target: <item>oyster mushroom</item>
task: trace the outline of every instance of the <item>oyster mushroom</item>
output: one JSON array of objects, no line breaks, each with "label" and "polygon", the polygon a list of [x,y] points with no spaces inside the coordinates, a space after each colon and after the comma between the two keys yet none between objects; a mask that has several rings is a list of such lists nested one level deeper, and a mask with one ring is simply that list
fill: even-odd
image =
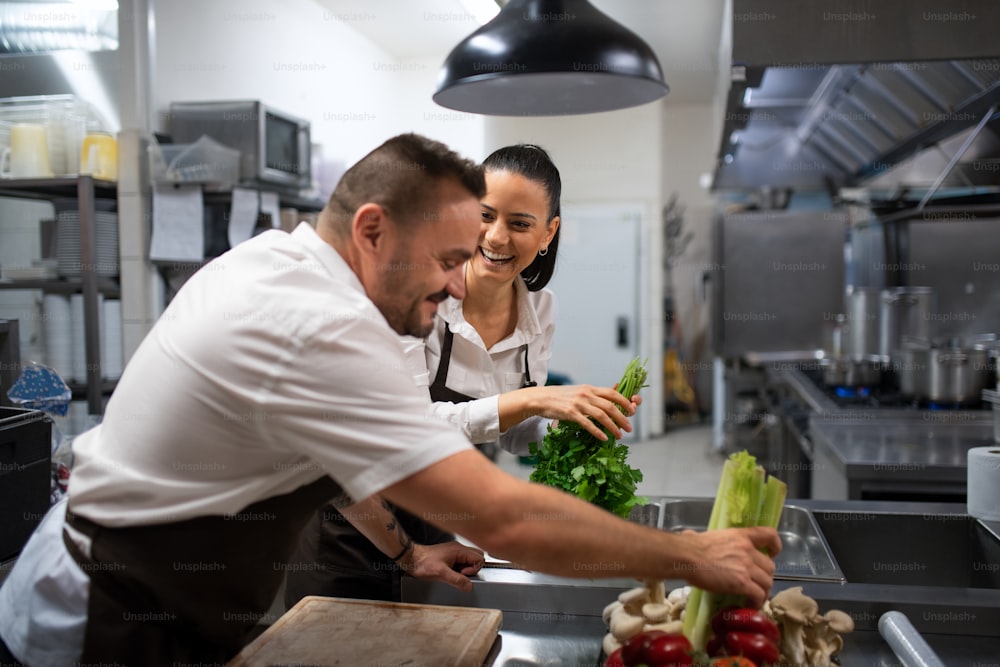
[{"label": "oyster mushroom", "polygon": [[847,614],[839,610],[830,610],[824,615],[816,617],[810,626],[806,628],[804,641],[806,646],[806,652],[810,665],[814,667],[830,667],[833,658],[843,647],[843,639],[840,633],[851,632],[854,628],[853,619]]},{"label": "oyster mushroom", "polygon": [[802,593],[802,587],[793,587],[780,592],[771,599],[770,606],[772,617],[781,629],[781,637],[779,648],[784,660],[794,665],[805,665],[807,660],[805,640],[806,628],[818,614],[818,605],[814,599]]}]

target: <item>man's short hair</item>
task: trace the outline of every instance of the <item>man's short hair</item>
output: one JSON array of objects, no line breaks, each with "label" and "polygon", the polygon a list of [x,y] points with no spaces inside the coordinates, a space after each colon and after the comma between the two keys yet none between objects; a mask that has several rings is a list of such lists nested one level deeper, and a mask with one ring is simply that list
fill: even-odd
[{"label": "man's short hair", "polygon": [[450,179],[461,185],[478,199],[482,199],[486,190],[483,167],[462,157],[442,143],[413,133],[406,133],[391,138],[365,156],[345,172],[331,196],[328,207],[340,230],[344,232],[356,210],[365,203],[371,202],[382,206],[397,223],[404,226],[415,226],[437,212],[437,187],[442,181]]}]

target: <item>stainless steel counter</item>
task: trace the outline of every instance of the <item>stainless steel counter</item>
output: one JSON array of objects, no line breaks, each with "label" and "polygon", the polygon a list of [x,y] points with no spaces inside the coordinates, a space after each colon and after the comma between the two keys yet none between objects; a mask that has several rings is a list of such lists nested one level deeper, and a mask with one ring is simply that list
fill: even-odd
[{"label": "stainless steel counter", "polygon": [[[516,569],[489,568],[474,579],[472,593],[462,593],[444,585],[404,579],[403,601],[498,608],[504,612],[494,667],[565,666],[600,666],[602,639],[607,630],[599,614],[621,592],[640,584],[632,579],[577,579],[547,576]],[[773,592],[799,585],[820,603],[821,610],[842,609],[853,617],[857,630],[847,636],[840,663],[846,667],[884,667],[901,665],[877,631],[877,622],[882,613],[891,609],[905,613],[948,667],[983,667],[1000,665],[1000,588],[963,588],[935,585],[890,585],[852,582],[848,575],[848,583],[776,581]],[[852,519],[895,513],[938,520],[936,524],[951,526],[966,519],[963,506],[945,503],[899,503],[891,502],[798,500],[794,503],[830,520],[843,516]],[[902,535],[889,537],[904,544],[915,536]],[[932,543],[924,548],[950,550],[951,546]],[[667,590],[683,585],[683,581],[666,581]],[[993,537],[997,537],[998,526],[986,526]],[[995,551],[978,558],[995,559]],[[613,574],[610,566],[597,574]],[[878,558],[875,545],[871,557]],[[654,498],[650,502],[670,500]]]},{"label": "stainless steel counter", "polygon": [[813,448],[812,497],[818,499],[863,498],[885,492],[905,493],[910,488],[914,494],[937,494],[959,498],[965,495],[968,449],[993,444],[992,422],[973,412],[925,412],[907,418],[891,417],[866,418],[861,414],[844,416],[833,414],[811,417],[809,430]]},{"label": "stainless steel counter", "polygon": [[966,479],[966,458],[968,449],[993,442],[992,413],[986,409],[935,410],[918,408],[890,401],[847,400],[841,405],[804,373],[801,365],[779,364],[766,367],[766,382],[778,396],[772,408],[783,428],[775,430],[776,445],[769,466],[775,474],[788,476],[795,495],[823,499],[864,500],[881,498],[935,500],[964,502]]}]

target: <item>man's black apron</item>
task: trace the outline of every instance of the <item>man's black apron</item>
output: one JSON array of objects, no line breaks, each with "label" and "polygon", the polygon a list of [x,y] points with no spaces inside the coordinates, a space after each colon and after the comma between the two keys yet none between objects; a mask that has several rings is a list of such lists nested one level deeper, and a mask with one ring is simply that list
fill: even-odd
[{"label": "man's black apron", "polygon": [[321,505],[341,493],[339,485],[327,476],[289,493],[257,502],[232,515],[201,517],[167,524],[106,528],[67,510],[67,524],[92,539],[91,556],[87,558],[64,531],[64,543],[90,579],[88,616],[81,664],[111,664],[141,667],[162,665],[226,663],[249,641],[251,631],[272,605],[300,531]]},{"label": "man's black apron", "polygon": [[[303,533],[289,569],[286,585],[285,603],[289,607],[307,595],[400,601],[403,570],[368,540],[334,507],[328,503],[309,523]],[[446,323],[439,365],[435,378],[429,388],[432,401],[460,403],[476,399],[449,388],[446,383],[451,357],[454,334]],[[453,541],[454,536],[391,504],[398,522],[415,543],[427,545]],[[527,344],[524,348],[525,374],[524,387],[535,386],[528,369]]]}]

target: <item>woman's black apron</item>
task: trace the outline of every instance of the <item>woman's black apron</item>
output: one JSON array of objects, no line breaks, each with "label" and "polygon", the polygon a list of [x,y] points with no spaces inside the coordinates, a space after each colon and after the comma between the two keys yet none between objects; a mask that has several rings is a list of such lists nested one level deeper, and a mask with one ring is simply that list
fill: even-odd
[{"label": "woman's black apron", "polygon": [[[289,568],[286,584],[285,603],[290,607],[307,595],[400,601],[403,570],[368,540],[333,506],[329,504],[316,514],[303,532]],[[451,357],[454,334],[446,323],[439,365],[434,379],[429,388],[431,401],[461,403],[477,398],[449,389],[446,384]],[[399,523],[415,543],[427,545],[453,541],[454,536],[399,508],[390,505]],[[524,348],[525,372],[525,387],[533,386],[527,364],[527,344]]]},{"label": "woman's black apron", "polygon": [[299,533],[318,508],[342,492],[338,484],[327,476],[289,493],[257,502],[232,515],[207,516],[165,524],[107,528],[67,510],[66,524],[91,538],[91,552],[88,558],[64,531],[64,543],[90,580],[87,624],[80,664],[112,664],[138,667],[186,664],[225,664],[251,639],[255,625],[266,615],[278,593]]}]

